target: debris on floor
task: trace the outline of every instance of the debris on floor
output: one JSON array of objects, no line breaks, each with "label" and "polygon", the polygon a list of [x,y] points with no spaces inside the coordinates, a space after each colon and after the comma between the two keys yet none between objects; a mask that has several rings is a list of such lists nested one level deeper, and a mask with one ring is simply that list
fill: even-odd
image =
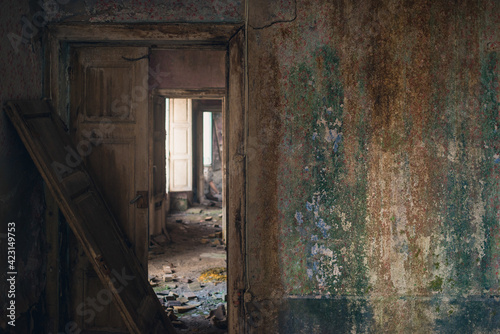
[{"label": "debris on floor", "polygon": [[[222,231],[222,216],[221,209],[214,207],[199,206],[191,208],[184,212],[172,214],[167,217],[167,224],[165,234],[171,238],[168,242],[162,237],[151,243],[148,271],[154,289],[167,314],[178,332],[201,333],[227,333],[227,321],[224,328],[225,316],[225,304],[227,300],[226,283],[227,256]],[[224,312],[219,311],[216,318],[210,317],[210,312],[218,309],[221,304],[224,308]]]},{"label": "debris on floor", "polygon": [[202,290],[202,287],[200,283],[199,282],[196,282],[192,283],[188,285],[190,290],[193,291],[198,291]]},{"label": "debris on floor", "polygon": [[164,246],[168,244],[170,240],[169,239],[168,237],[163,234],[158,234],[152,238],[153,243],[154,243],[160,246]]},{"label": "debris on floor", "polygon": [[210,320],[215,327],[222,329],[227,329],[227,319],[225,306],[224,304],[220,304],[215,310],[211,310],[209,314],[206,318]]},{"label": "debris on floor", "polygon": [[215,268],[204,271],[200,276],[199,279],[200,282],[218,282],[218,283],[226,281],[227,277],[226,272],[226,268],[224,267],[218,267],[220,268]]}]

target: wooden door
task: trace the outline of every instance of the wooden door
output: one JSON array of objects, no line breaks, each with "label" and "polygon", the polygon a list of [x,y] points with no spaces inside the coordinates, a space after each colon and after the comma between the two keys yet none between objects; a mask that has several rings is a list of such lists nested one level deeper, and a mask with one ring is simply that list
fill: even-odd
[{"label": "wooden door", "polygon": [[175,192],[192,191],[192,178],[193,174],[192,161],[193,157],[192,144],[192,99],[177,99],[170,99],[170,155],[169,159],[170,167],[170,191]]},{"label": "wooden door", "polygon": [[[79,285],[86,299],[68,307],[72,317],[75,312],[78,317],[73,317],[65,326],[66,332],[79,333],[123,332],[136,334],[149,333],[175,333],[173,328],[157,298],[145,277],[144,271],[129,245],[125,242],[125,237],[99,190],[83,163],[72,153],[78,150],[78,144],[73,146],[68,136],[62,129],[62,123],[52,111],[48,103],[44,101],[17,101],[7,103],[5,109],[55,200],[71,228],[80,248],[99,279],[99,284]],[[122,319],[121,326],[114,323],[117,319]],[[110,305],[116,306],[111,312]]]},{"label": "wooden door", "polygon": [[[148,196],[149,192],[148,155],[148,49],[144,47],[79,47],[72,50],[70,90],[70,134],[76,149],[74,159],[81,158],[101,191],[103,196],[117,220],[130,246],[137,257],[146,275],[147,271],[148,225]],[[72,316],[87,330],[123,330],[124,326],[112,303],[108,305],[93,318],[91,322],[83,321],[89,307],[85,301],[87,297],[98,293],[102,288],[97,275],[82,252],[77,249],[72,253],[74,268],[71,286],[74,306]]]},{"label": "wooden door", "polygon": [[149,224],[149,235],[155,235],[163,232],[168,236],[164,225],[167,206],[165,202],[166,188],[166,108],[165,97],[157,96],[153,96],[152,101],[152,123],[150,127],[154,136],[151,136],[151,157],[150,164],[152,165],[151,178],[152,187],[150,187],[151,194]]}]

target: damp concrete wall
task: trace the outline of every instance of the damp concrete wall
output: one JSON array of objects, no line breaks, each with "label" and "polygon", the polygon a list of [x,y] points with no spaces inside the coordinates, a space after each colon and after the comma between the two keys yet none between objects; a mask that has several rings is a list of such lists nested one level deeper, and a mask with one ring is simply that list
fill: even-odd
[{"label": "damp concrete wall", "polygon": [[[248,97],[246,155],[247,176],[246,265],[247,290],[243,299],[246,332],[264,333],[433,332],[488,333],[500,330],[498,266],[500,262],[500,154],[499,109],[500,5],[494,0],[462,1],[317,0],[249,1],[247,13],[243,1],[224,0],[152,1],[1,1],[0,100],[42,97],[43,49],[40,32],[26,30],[21,42],[13,35],[22,36],[26,22],[39,22],[42,29],[45,21],[33,21],[41,10],[51,22],[122,23],[147,22],[248,23],[247,76]],[[29,334],[47,322],[44,303],[45,254],[52,245],[45,244],[43,183],[4,113],[0,117],[0,252],[2,268],[6,265],[6,245],[4,237],[8,220],[17,224],[18,305],[19,323]],[[5,328],[5,293],[1,294],[0,328]],[[0,288],[6,292],[6,270],[0,273]]]},{"label": "damp concrete wall", "polygon": [[499,108],[500,4],[496,1],[304,1],[298,0],[289,4],[250,6],[248,35],[249,137],[247,242],[249,291],[246,305],[249,312],[249,329],[256,333],[264,328],[283,333],[351,333],[355,332],[396,333],[488,333],[500,330],[499,298],[500,226],[500,127]]}]

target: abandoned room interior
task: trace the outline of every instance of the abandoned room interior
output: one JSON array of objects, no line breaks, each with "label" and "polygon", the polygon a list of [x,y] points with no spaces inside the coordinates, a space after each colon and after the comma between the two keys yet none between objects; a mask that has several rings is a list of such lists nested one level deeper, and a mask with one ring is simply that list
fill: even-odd
[{"label": "abandoned room interior", "polygon": [[495,333],[500,331],[500,3],[496,0],[423,0],[403,1],[381,0],[212,0],[119,0],[5,0],[0,3],[2,41],[0,45],[0,264],[0,333]]}]

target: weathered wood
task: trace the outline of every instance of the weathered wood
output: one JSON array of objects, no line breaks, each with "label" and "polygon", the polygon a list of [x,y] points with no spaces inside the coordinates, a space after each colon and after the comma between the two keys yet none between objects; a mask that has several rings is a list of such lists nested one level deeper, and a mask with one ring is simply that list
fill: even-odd
[{"label": "weathered wood", "polygon": [[[142,57],[148,54],[148,47],[94,47],[84,46],[72,48],[70,91],[70,134],[77,150],[96,184],[101,190],[103,196],[125,235],[127,244],[132,247],[144,270],[147,270],[148,224],[149,173],[148,148],[148,119],[148,60]],[[124,329],[124,325],[120,318],[109,319],[108,314],[118,313],[113,304],[103,305],[104,311],[96,314],[95,321],[86,323],[73,311],[72,316],[76,318],[84,329],[95,330]],[[73,281],[78,282],[77,276],[82,276],[83,289],[77,290],[78,294],[73,297],[71,310],[75,309],[88,298],[88,290],[84,288],[91,283],[93,273],[89,270],[73,271]],[[143,194],[136,202],[130,203],[138,194]],[[82,314],[93,307],[85,305]],[[72,196],[84,195],[83,189]],[[81,267],[75,262],[75,267],[85,268],[84,263]],[[79,258],[82,262],[86,262],[86,258]]]},{"label": "weathered wood", "polygon": [[136,195],[138,191],[147,191],[149,187],[148,160],[148,105],[147,84],[144,79],[148,76],[148,59],[129,61],[124,58],[132,58],[136,59],[148,53],[148,48],[124,47],[84,47],[75,49],[71,87],[72,93],[70,107],[71,114],[70,131],[73,141],[84,155],[83,159],[95,181],[101,189],[104,197],[128,238],[134,246],[134,250],[143,267],[147,269],[147,210],[129,203]]},{"label": "weathered wood", "polygon": [[[162,230],[168,233],[165,227],[165,216],[166,214],[164,204],[166,192],[166,149],[165,151],[166,140],[165,117],[166,117],[165,98],[158,96],[152,96],[152,103],[150,103],[150,113],[153,115],[150,117],[149,132],[152,135],[149,139],[150,154],[149,152],[150,180],[150,196],[151,200],[149,204],[149,235],[161,234]],[[171,238],[167,234],[167,238]]]},{"label": "weathered wood", "polygon": [[59,332],[59,313],[60,307],[59,303],[60,293],[60,270],[59,260],[60,256],[59,223],[59,210],[57,205],[46,184],[44,185],[45,203],[46,207],[45,212],[45,233],[48,246],[49,244],[47,255],[46,300],[48,318],[52,320],[48,325],[48,331],[55,333]]},{"label": "weathered wood", "polygon": [[[138,259],[124,241],[124,235],[105,202],[98,189],[86,170],[84,164],[66,165],[69,150],[75,150],[68,137],[53,120],[58,116],[39,118],[24,117],[30,110],[43,108],[50,112],[49,103],[42,101],[13,101],[7,103],[5,109],[39,171],[77,238],[80,242],[95,271],[98,275],[105,288],[99,294],[112,297],[131,333],[176,333],[161,306],[148,282]],[[81,189],[88,186],[88,190],[75,198],[71,199],[76,189]],[[67,169],[65,176],[61,176],[61,165]],[[36,128],[36,134],[32,132]]]},{"label": "weathered wood", "polygon": [[190,98],[194,99],[199,98],[207,99],[218,98],[222,98],[226,95],[226,90],[217,88],[197,89],[163,89],[157,88],[152,91],[156,95],[160,95],[165,97],[174,98]]},{"label": "weathered wood", "polygon": [[198,199],[202,202],[205,195],[205,183],[204,176],[203,153],[203,110],[200,109],[199,105],[199,101],[193,101],[193,119],[196,119],[196,134],[195,132],[196,144],[195,161],[196,165],[197,193]]},{"label": "weathered wood", "polygon": [[229,37],[233,35],[239,28],[240,24],[184,24],[180,23],[162,24],[84,24],[72,23],[64,24],[58,24],[48,25],[49,33],[56,37],[57,39],[67,41],[77,41],[81,40],[92,41],[114,41],[118,40],[135,41],[170,41],[209,42],[216,43],[214,42],[226,43]]},{"label": "weathered wood", "polygon": [[192,99],[170,99],[169,126],[169,171],[170,173],[169,192],[192,192],[193,178],[192,167],[193,163],[192,140]]},{"label": "weathered wood", "polygon": [[229,74],[227,112],[224,120],[225,124],[224,133],[227,140],[226,150],[223,155],[226,162],[225,167],[226,181],[224,198],[226,202],[228,259],[228,290],[229,294],[228,309],[229,333],[245,333],[245,317],[243,303],[243,295],[245,288],[245,270],[241,269],[246,267],[245,260],[246,191],[245,149],[246,119],[244,80],[244,55],[243,50],[244,32],[240,31],[229,43]]}]

